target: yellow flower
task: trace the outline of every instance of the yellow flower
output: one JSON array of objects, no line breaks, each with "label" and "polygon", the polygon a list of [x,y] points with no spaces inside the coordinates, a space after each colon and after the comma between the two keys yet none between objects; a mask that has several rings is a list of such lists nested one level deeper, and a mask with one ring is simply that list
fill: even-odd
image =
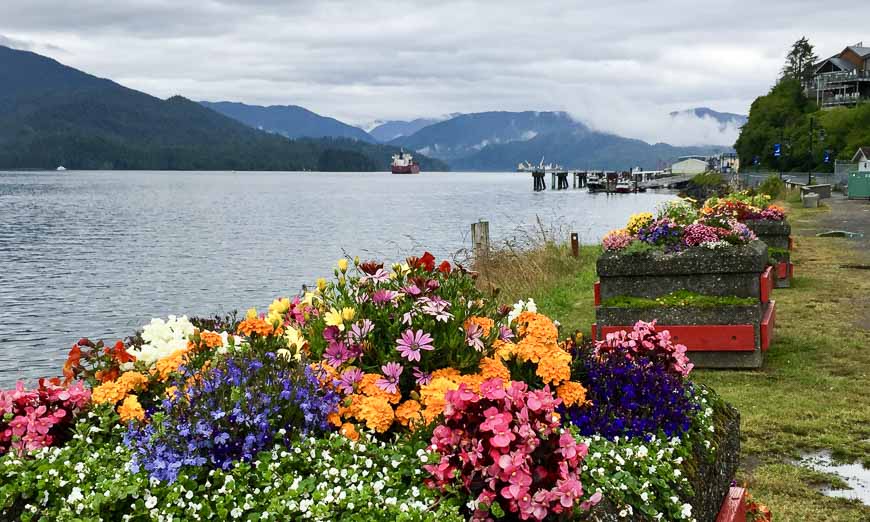
[{"label": "yellow flower", "polygon": [[345,273],[347,271],[348,267],[348,260],[345,258],[341,258],[343,259],[338,260],[337,265],[341,273]]},{"label": "yellow flower", "polygon": [[[307,306],[313,306],[313,302],[318,297],[312,292],[306,292],[303,297],[301,303]],[[325,279],[324,281],[324,286],[325,284]]]},{"label": "yellow flower", "polygon": [[337,326],[340,330],[344,330],[344,327],[342,313],[335,309],[336,308],[332,308],[328,311],[324,315],[325,322],[327,326]]},{"label": "yellow flower", "polygon": [[258,314],[256,308],[251,308],[247,310],[246,317],[248,319],[254,319],[258,317]]},{"label": "yellow flower", "polygon": [[633,214],[629,219],[626,229],[629,234],[634,235],[642,228],[648,226],[653,223],[654,219],[653,214],[649,212],[642,212],[644,213]]},{"label": "yellow flower", "polygon": [[291,326],[288,326],[285,332],[285,339],[287,340],[287,344],[288,348],[295,349],[299,350],[303,348],[307,341],[306,340],[299,330]]},{"label": "yellow flower", "polygon": [[145,418],[145,413],[138,400],[135,395],[129,395],[124,400],[121,406],[119,406],[117,411],[121,421],[126,423],[134,419],[142,422]]},{"label": "yellow flower", "polygon": [[284,314],[289,310],[290,306],[290,301],[288,297],[275,299],[269,306],[269,312],[272,313]]},{"label": "yellow flower", "polygon": [[387,400],[381,397],[364,397],[361,402],[358,419],[365,422],[366,426],[370,429],[380,433],[386,432],[392,425],[395,417],[393,409],[387,401]]},{"label": "yellow flower", "polygon": [[[322,278],[318,278],[316,283],[319,291],[324,291],[327,285],[327,283],[326,279],[321,277]],[[307,293],[306,296],[308,295]]]},{"label": "yellow flower", "polygon": [[342,309],[342,313],[341,313],[343,321],[351,321],[354,319],[355,315],[355,309],[351,307],[346,307]]}]

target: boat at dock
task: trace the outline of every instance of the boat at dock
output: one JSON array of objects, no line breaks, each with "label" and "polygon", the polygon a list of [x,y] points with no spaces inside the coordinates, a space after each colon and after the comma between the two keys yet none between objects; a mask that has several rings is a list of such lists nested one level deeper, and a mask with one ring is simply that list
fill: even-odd
[{"label": "boat at dock", "polygon": [[413,160],[413,156],[402,149],[400,153],[392,156],[391,171],[394,174],[420,174],[420,169],[419,164]]},{"label": "boat at dock", "polygon": [[565,168],[557,163],[544,163],[544,157],[542,157],[538,165],[531,164],[529,161],[525,161],[518,164],[517,168],[517,172],[542,172],[546,173],[555,172],[566,172]]}]

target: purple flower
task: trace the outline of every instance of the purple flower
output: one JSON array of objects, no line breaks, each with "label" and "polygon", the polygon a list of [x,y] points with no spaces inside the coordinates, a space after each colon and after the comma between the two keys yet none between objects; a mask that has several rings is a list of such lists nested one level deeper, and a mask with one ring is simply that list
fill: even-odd
[{"label": "purple flower", "polygon": [[425,314],[435,317],[436,321],[447,322],[453,318],[453,314],[448,311],[450,307],[450,302],[440,297],[436,296],[431,298],[425,297],[419,299],[418,302],[421,306],[421,311]]},{"label": "purple flower", "polygon": [[410,284],[412,285],[407,286],[402,289],[404,293],[413,296],[411,297],[416,297],[422,294],[422,290],[414,284]]},{"label": "purple flower", "polygon": [[435,349],[432,343],[434,340],[430,335],[422,330],[413,331],[412,329],[408,329],[403,333],[401,338],[397,340],[397,347],[401,356],[411,361],[420,361],[421,355],[419,350],[425,350],[430,351]]},{"label": "purple flower", "polygon": [[375,384],[382,390],[386,391],[388,393],[396,393],[400,375],[403,371],[403,367],[400,363],[390,362],[380,367],[386,377],[377,380]]},{"label": "purple flower", "polygon": [[484,344],[482,339],[483,331],[480,325],[473,323],[469,325],[466,331],[466,344],[478,351],[482,351],[484,348]]},{"label": "purple flower", "polygon": [[382,268],[378,268],[373,274],[367,274],[361,277],[360,280],[361,283],[374,282],[385,282],[390,280],[390,276],[388,272]]},{"label": "purple flower", "polygon": [[329,345],[323,355],[328,364],[336,368],[340,366],[354,357],[354,353],[347,349],[345,343],[341,342],[336,342],[332,341]]},{"label": "purple flower", "polygon": [[354,385],[362,379],[363,373],[359,368],[350,368],[342,373],[338,382],[337,383],[337,387],[346,394],[351,394],[354,390]]},{"label": "purple flower", "polygon": [[430,383],[432,379],[431,373],[420,370],[420,368],[415,366],[413,369],[413,375],[417,384],[422,386]]},{"label": "purple flower", "polygon": [[508,327],[504,325],[500,325],[499,330],[499,339],[502,341],[507,342],[511,341],[515,337],[512,330]]},{"label": "purple flower", "polygon": [[368,319],[364,319],[361,324],[359,323],[354,323],[349,331],[348,336],[351,341],[360,342],[372,332],[374,327],[372,321]]},{"label": "purple flower", "polygon": [[377,289],[372,295],[372,302],[377,305],[384,305],[392,302],[398,295],[398,293],[394,291],[385,289]]}]

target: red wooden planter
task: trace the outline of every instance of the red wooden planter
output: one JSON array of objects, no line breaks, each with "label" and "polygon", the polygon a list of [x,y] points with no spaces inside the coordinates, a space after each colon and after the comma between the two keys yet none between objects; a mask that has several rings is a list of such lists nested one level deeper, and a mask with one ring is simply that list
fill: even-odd
[{"label": "red wooden planter", "polygon": [[746,522],[746,489],[738,487],[732,487],[724,500],[720,511],[715,522]]}]

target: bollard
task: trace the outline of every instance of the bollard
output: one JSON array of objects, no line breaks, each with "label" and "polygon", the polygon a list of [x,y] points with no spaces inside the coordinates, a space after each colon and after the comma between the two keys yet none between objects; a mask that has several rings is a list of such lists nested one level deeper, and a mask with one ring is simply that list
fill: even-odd
[{"label": "bollard", "polygon": [[572,231],[571,236],[571,248],[573,257],[578,258],[579,256],[579,240],[578,233]]},{"label": "bollard", "polygon": [[489,236],[489,222],[481,219],[476,223],[471,223],[471,232],[473,251],[475,256],[488,254],[490,245]]}]

